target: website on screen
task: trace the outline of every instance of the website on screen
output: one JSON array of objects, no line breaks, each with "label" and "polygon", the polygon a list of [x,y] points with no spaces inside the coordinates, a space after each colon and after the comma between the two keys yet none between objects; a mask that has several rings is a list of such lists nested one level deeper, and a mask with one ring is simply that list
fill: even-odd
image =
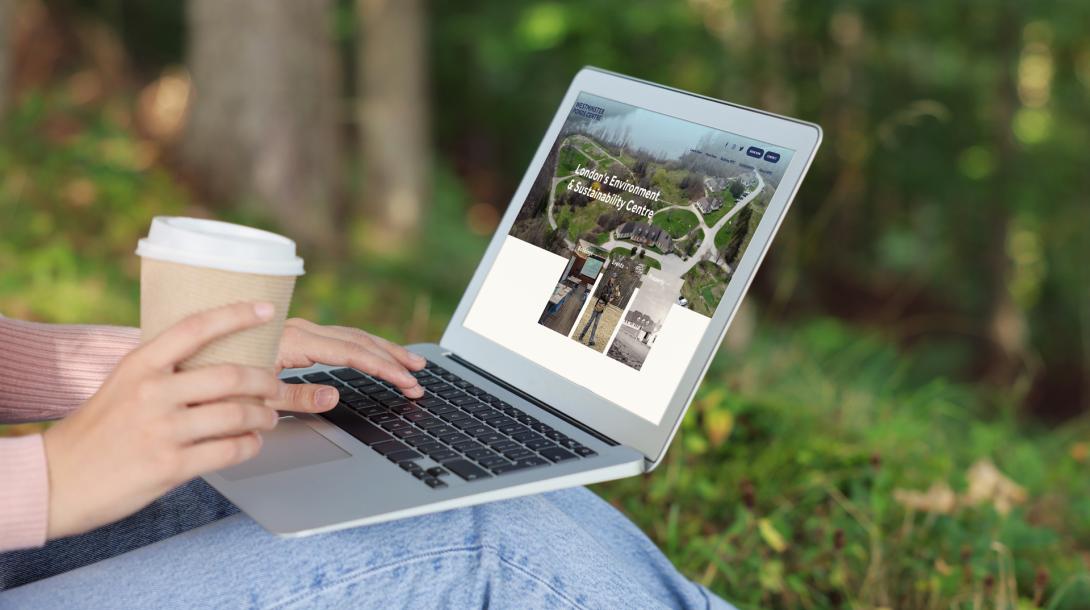
[{"label": "website on screen", "polygon": [[791,159],[792,151],[589,94],[579,94],[466,318],[465,327],[524,356],[652,422],[659,423]]}]

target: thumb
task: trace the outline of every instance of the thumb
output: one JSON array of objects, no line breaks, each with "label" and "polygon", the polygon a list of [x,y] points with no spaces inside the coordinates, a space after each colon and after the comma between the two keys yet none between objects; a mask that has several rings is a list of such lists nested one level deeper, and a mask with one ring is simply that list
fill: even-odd
[{"label": "thumb", "polygon": [[329,386],[316,384],[291,384],[281,383],[280,391],[277,398],[267,402],[268,406],[280,411],[311,412],[321,412],[329,410],[335,406],[339,398],[339,392],[334,388]]}]

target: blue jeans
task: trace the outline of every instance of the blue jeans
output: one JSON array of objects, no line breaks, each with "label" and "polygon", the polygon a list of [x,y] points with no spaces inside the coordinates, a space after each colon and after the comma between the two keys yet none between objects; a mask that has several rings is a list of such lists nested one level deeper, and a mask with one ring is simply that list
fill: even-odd
[{"label": "blue jeans", "polygon": [[[589,329],[590,331],[591,339],[590,343],[594,344],[594,337],[597,333],[598,323],[603,312],[596,311],[592,311],[591,316],[585,324],[578,338],[578,342],[582,342],[583,338],[586,334]],[[593,330],[591,328],[593,323]]]},{"label": "blue jeans", "polygon": [[702,587],[683,577],[639,529],[589,490],[578,488],[299,539],[283,539],[270,535],[199,480],[180,487],[136,515],[84,535],[52,542],[43,548],[0,554],[0,603],[0,608],[450,608],[732,608]]}]

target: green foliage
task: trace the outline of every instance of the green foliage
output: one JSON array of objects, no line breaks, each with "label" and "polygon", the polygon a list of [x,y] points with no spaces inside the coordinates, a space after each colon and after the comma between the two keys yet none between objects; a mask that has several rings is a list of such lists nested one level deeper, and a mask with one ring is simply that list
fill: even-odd
[{"label": "green foliage", "polygon": [[[1005,586],[1028,604],[1043,573],[1051,584],[1039,584],[1046,602],[1065,608],[1080,608],[1090,594],[1085,564],[1079,553],[1090,540],[1090,518],[1080,494],[1057,494],[1057,490],[1083,488],[1085,464],[1068,455],[1069,439],[1088,432],[1086,426],[1059,434],[1032,429],[1010,416],[991,417],[982,397],[971,389],[939,381],[920,383],[914,361],[923,355],[900,353],[877,337],[859,333],[830,320],[816,320],[802,326],[773,330],[765,326],[745,353],[720,352],[664,463],[650,476],[598,486],[598,490],[635,518],[687,573],[743,607],[816,607],[969,608],[977,594],[994,606]],[[893,499],[897,489],[925,489],[937,482],[949,483],[958,493],[966,490],[966,470],[981,457],[994,460],[999,469],[1027,488],[1029,501],[1003,517],[989,503],[960,507],[948,515],[907,511]]]},{"label": "green foliage", "polygon": [[698,226],[699,221],[694,213],[688,210],[682,209],[674,209],[656,213],[653,218],[653,224],[664,228],[669,233],[672,238],[677,239],[684,236],[694,228]]}]

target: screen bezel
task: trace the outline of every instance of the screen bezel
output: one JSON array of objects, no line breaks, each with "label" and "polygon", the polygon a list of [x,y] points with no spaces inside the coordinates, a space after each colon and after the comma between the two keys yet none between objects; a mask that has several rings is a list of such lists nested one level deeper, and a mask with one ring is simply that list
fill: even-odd
[{"label": "screen bezel", "polygon": [[[610,437],[641,452],[656,465],[666,450],[769,246],[813,158],[822,136],[819,126],[588,67],[581,70],[572,81],[457,308],[440,341],[441,346],[522,391]],[[578,95],[584,92],[795,151],[777,189],[695,353],[658,425],[628,410],[465,327],[464,322],[534,182]]]}]

